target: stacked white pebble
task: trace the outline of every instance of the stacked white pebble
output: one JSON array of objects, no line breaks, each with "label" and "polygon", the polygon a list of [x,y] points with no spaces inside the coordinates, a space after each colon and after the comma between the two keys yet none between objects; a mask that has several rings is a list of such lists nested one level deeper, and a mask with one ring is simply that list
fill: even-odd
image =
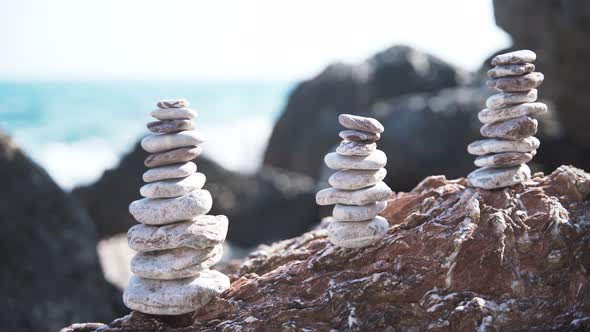
[{"label": "stacked white pebble", "polygon": [[154,315],[178,315],[196,311],[229,287],[229,279],[220,272],[208,269],[221,259],[223,242],[227,233],[228,219],[224,216],[214,216],[206,215],[212,207],[212,198],[209,192],[203,189],[206,179],[205,175],[197,172],[197,165],[191,161],[200,155],[203,138],[194,128],[193,120],[197,113],[189,108],[185,100],[158,101],[157,108],[150,114],[159,121],[150,122],[147,126],[154,134],[145,137],[141,143],[144,150],[153,154],[146,159],[145,164],[150,169],[144,173],[143,179],[146,183],[139,191],[144,198],[131,203],[129,209],[134,218],[141,223],[128,230],[128,245],[138,252],[131,261],[132,276],[124,293],[124,302],[131,309]]},{"label": "stacked white pebble", "polygon": [[478,156],[474,164],[480,168],[469,174],[468,181],[470,186],[488,189],[494,189],[508,187],[524,181],[530,178],[531,174],[530,170],[526,163],[532,160],[541,142],[533,136],[537,131],[538,124],[534,116],[548,112],[545,103],[537,102],[537,88],[544,80],[543,74],[534,71],[535,67],[532,63],[536,58],[536,54],[528,50],[522,50],[499,55],[492,59],[492,63],[495,67],[488,71],[490,78],[487,82],[488,87],[503,91],[488,98],[486,104],[487,108],[479,112],[478,118],[484,125],[481,129],[481,134],[488,139],[473,142],[468,147],[468,153]]},{"label": "stacked white pebble", "polygon": [[338,171],[329,178],[329,183],[332,187],[319,191],[316,196],[317,205],[335,205],[333,212],[333,220],[328,227],[328,235],[331,242],[337,246],[347,248],[358,248],[368,246],[384,237],[389,227],[387,220],[377,215],[384,210],[392,193],[391,189],[382,181],[386,175],[385,167],[387,160],[386,156],[382,151],[378,150],[375,142],[380,139],[380,134],[384,131],[384,127],[376,119],[345,114],[341,114],[339,118],[339,123],[349,130],[340,131],[340,136],[343,140],[335,152],[326,155],[324,161],[329,168]]}]

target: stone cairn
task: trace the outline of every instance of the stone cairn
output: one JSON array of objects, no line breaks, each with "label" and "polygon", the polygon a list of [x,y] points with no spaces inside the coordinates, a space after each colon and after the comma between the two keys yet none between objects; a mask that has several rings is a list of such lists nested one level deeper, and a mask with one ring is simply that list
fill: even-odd
[{"label": "stone cairn", "polygon": [[486,139],[471,143],[468,147],[469,154],[478,156],[474,162],[476,166],[482,167],[468,174],[468,181],[470,186],[488,189],[494,189],[508,187],[524,181],[531,177],[531,172],[526,163],[532,160],[541,142],[533,136],[537,133],[538,121],[532,117],[548,112],[545,103],[537,102],[537,87],[543,82],[544,76],[539,72],[534,72],[535,67],[532,63],[536,58],[535,52],[527,50],[522,50],[499,55],[493,58],[491,63],[495,67],[487,72],[490,78],[487,82],[487,86],[502,92],[489,97],[486,102],[487,108],[478,113],[479,120],[484,124],[480,131]]},{"label": "stone cairn", "polygon": [[341,114],[338,122],[348,130],[340,131],[340,136],[343,140],[337,148],[335,153],[330,153],[325,156],[324,161],[329,168],[338,171],[329,178],[329,183],[332,187],[319,191],[316,196],[317,205],[335,205],[333,212],[333,220],[328,227],[328,235],[331,242],[336,246],[347,248],[358,248],[368,246],[384,237],[388,231],[389,225],[385,218],[378,216],[386,207],[392,191],[382,180],[385,178],[387,157],[383,151],[377,149],[376,142],[385,128],[375,119],[345,114]]},{"label": "stone cairn", "polygon": [[143,175],[143,180],[148,183],[141,187],[140,193],[144,198],[131,203],[129,209],[134,218],[141,223],[132,227],[128,232],[128,242],[130,247],[138,252],[131,261],[132,276],[124,293],[124,302],[130,308],[147,314],[164,315],[178,315],[195,311],[209,302],[211,298],[226,290],[230,284],[227,275],[208,269],[221,259],[223,242],[227,233],[228,219],[224,216],[206,215],[212,207],[212,198],[209,192],[203,189],[206,179],[205,175],[197,172],[197,166],[191,161],[202,153],[200,145],[205,141],[200,133],[194,130],[193,120],[197,113],[189,108],[186,100],[158,101],[157,108],[150,114],[159,121],[148,123],[147,127],[153,134],[146,137],[141,141],[142,148],[151,154],[145,161],[145,166],[149,168]]}]

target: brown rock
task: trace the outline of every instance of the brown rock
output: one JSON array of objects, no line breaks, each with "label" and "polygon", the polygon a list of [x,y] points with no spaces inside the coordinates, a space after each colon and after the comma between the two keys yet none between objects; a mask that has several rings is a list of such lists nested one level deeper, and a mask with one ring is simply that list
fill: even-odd
[{"label": "brown rock", "polygon": [[176,119],[174,120],[170,120],[149,122],[146,127],[152,132],[161,134],[172,133],[188,130],[194,129],[193,121],[186,119]]},{"label": "brown rock", "polygon": [[486,155],[476,158],[474,164],[479,167],[508,167],[515,166],[529,162],[533,157],[533,153],[513,152],[505,152],[507,153],[502,153]]},{"label": "brown rock", "polygon": [[373,118],[359,116],[348,114],[341,114],[338,118],[340,124],[346,128],[366,132],[378,134],[382,133],[384,131],[384,127],[380,122]]},{"label": "brown rock", "polygon": [[537,88],[544,80],[544,75],[539,72],[533,72],[523,76],[513,76],[491,79],[486,82],[487,86],[501,91],[510,92],[517,92],[526,91]]},{"label": "brown rock", "polygon": [[511,119],[506,121],[489,124],[482,126],[480,132],[482,136],[492,138],[500,138],[514,140],[521,140],[527,137],[532,136],[537,132],[538,123],[536,119],[533,119],[527,116],[523,116]]},{"label": "brown rock", "polygon": [[355,130],[344,130],[339,133],[339,136],[344,140],[355,142],[367,143],[372,143],[380,139],[380,133],[371,133]]},{"label": "brown rock", "polygon": [[191,147],[181,148],[159,153],[149,155],[145,160],[144,165],[147,167],[154,167],[173,164],[185,162],[190,161],[198,157],[202,153],[202,149],[199,145],[195,147]]},{"label": "brown rock", "polygon": [[171,108],[184,108],[189,106],[189,102],[187,100],[183,99],[178,99],[174,100],[163,100],[158,102],[157,105],[158,108],[166,109]]}]

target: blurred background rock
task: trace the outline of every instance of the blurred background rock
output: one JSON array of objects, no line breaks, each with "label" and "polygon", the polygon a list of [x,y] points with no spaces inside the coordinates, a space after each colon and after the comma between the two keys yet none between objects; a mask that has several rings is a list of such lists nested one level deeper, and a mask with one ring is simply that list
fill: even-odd
[{"label": "blurred background rock", "polygon": [[[563,163],[590,170],[590,70],[586,64],[590,51],[590,5],[584,0],[538,1],[530,0],[458,1],[454,4],[417,1],[410,3],[383,2],[378,5],[304,2],[283,7],[273,3],[237,4],[230,14],[228,2],[205,8],[185,1],[167,5],[132,1],[120,6],[113,1],[91,6],[62,0],[50,6],[39,1],[26,1],[0,11],[0,51],[0,129],[14,137],[1,136],[0,177],[4,188],[0,191],[0,246],[7,258],[2,263],[0,326],[17,331],[35,331],[50,326],[55,330],[75,321],[107,321],[126,312],[118,292],[127,283],[129,251],[124,233],[135,223],[126,207],[139,196],[145,153],[137,147],[150,111],[157,98],[187,97],[200,113],[197,125],[211,137],[204,157],[197,160],[199,171],[208,175],[207,187],[215,198],[213,213],[230,217],[228,258],[241,256],[257,245],[295,236],[315,226],[326,212],[315,206],[314,195],[324,185],[330,171],[323,166],[322,156],[339,142],[337,115],[344,112],[376,117],[387,128],[378,145],[389,155],[387,184],[397,191],[408,191],[427,175],[443,174],[450,178],[465,176],[473,167],[473,158],[466,153],[467,144],[480,136],[476,115],[491,92],[483,86],[490,56],[510,48],[531,48],[538,54],[537,68],[546,75],[539,97],[551,107],[548,115],[540,120],[541,147],[531,167],[537,171],[550,172]],[[174,22],[162,29],[161,18]],[[71,21],[62,20],[67,7]]]}]

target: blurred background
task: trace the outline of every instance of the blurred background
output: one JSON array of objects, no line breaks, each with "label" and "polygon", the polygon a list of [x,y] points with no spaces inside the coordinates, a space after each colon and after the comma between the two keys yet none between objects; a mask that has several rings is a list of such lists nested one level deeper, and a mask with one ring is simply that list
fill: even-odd
[{"label": "blurred background", "polygon": [[452,178],[464,176],[475,167],[465,146],[480,136],[476,114],[491,93],[484,84],[490,56],[513,49],[530,48],[537,53],[536,67],[547,78],[539,90],[540,99],[550,105],[550,113],[540,119],[541,149],[531,165],[535,171],[550,172],[563,163],[590,169],[590,81],[589,69],[590,3],[583,0],[535,0],[377,1],[300,1],[287,3],[267,0],[202,2],[191,0],[156,1],[1,0],[0,7],[0,249],[4,256],[0,273],[0,326],[16,331],[52,331],[76,321],[108,321],[127,312],[120,298],[128,277],[128,262],[133,253],[127,247],[125,233],[134,222],[128,212],[128,203],[138,198],[146,154],[136,144],[147,132],[145,126],[157,99],[186,97],[198,112],[197,127],[208,135],[204,156],[197,160],[199,171],[207,174],[207,186],[214,198],[213,214],[226,214],[230,220],[226,259],[241,257],[254,247],[301,234],[316,225],[327,212],[315,206],[314,193],[325,186],[330,172],[323,165],[323,156],[339,142],[337,114],[350,113],[378,118],[387,128],[378,146],[389,155],[387,183],[396,191],[410,191],[424,176],[442,174]]}]

